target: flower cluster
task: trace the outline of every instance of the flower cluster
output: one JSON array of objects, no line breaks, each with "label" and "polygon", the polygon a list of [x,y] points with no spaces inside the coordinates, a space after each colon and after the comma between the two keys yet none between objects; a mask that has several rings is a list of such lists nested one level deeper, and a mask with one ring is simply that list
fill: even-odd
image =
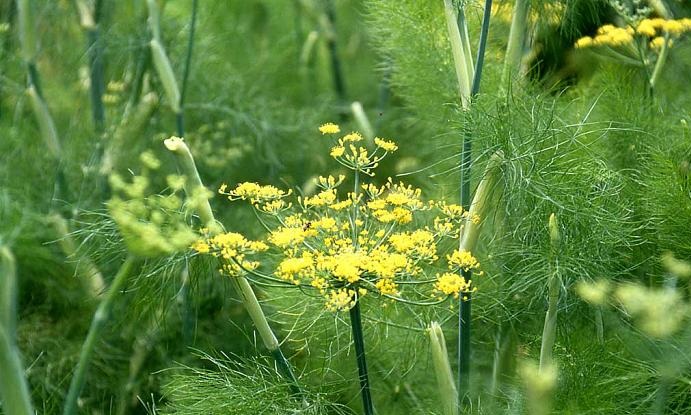
[{"label": "flower cluster", "polygon": [[146,152],[139,156],[145,170],[141,176],[133,176],[131,182],[127,182],[120,176],[116,174],[111,175],[109,179],[111,187],[115,195],[107,203],[110,214],[116,223],[130,252],[141,257],[153,257],[171,254],[183,250],[189,246],[198,236],[186,222],[184,205],[182,197],[178,194],[182,189],[186,180],[184,176],[171,175],[167,176],[167,187],[173,191],[168,195],[156,194],[150,194],[149,189],[150,183],[145,171],[159,169],[161,163],[151,152]]},{"label": "flower cluster", "polygon": [[574,46],[577,48],[588,48],[601,46],[618,47],[626,47],[633,46],[634,42],[639,39],[648,43],[649,47],[653,49],[659,49],[667,42],[671,42],[671,38],[679,36],[686,32],[691,31],[691,19],[687,18],[673,20],[669,20],[658,18],[640,20],[637,25],[623,28],[614,26],[610,24],[600,27],[594,37],[586,36],[578,39]]},{"label": "flower cluster", "polygon": [[[236,233],[228,233],[207,237],[195,243],[192,248],[201,253],[214,255],[222,260],[222,272],[230,276],[239,275],[262,278],[277,283],[316,289],[324,299],[326,309],[334,311],[349,309],[362,297],[371,293],[389,299],[421,304],[433,304],[474,290],[470,282],[459,275],[461,270],[477,270],[480,264],[470,252],[454,250],[450,255],[441,255],[442,250],[453,250],[453,241],[459,239],[465,220],[474,220],[460,206],[443,202],[423,201],[420,189],[388,179],[381,185],[359,183],[360,175],[374,176],[373,170],[381,159],[398,148],[394,142],[376,138],[372,144],[377,148],[370,154],[359,133],[354,132],[337,139],[331,153],[334,158],[354,172],[352,191],[343,191],[345,176],[329,176],[316,179],[318,190],[314,195],[296,198],[295,203],[285,201],[293,192],[254,183],[240,183],[230,190],[224,184],[219,191],[232,201],[247,200],[258,212],[263,225],[269,230],[265,242],[253,242]],[[324,134],[338,134],[341,128],[334,124],[325,124],[318,129]],[[255,260],[258,253],[268,260],[270,252],[278,253],[277,261]],[[440,275],[433,270],[447,267],[449,271]],[[420,226],[426,219],[430,224]]]}]

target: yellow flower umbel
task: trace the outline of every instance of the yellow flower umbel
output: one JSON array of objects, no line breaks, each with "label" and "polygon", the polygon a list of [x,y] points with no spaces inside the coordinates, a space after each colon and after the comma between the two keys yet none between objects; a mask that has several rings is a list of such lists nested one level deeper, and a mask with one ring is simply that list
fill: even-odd
[{"label": "yellow flower umbel", "polygon": [[629,19],[629,24],[625,27],[617,27],[610,24],[600,27],[594,37],[586,36],[576,40],[575,49],[590,50],[603,57],[615,60],[622,63],[640,67],[647,67],[650,74],[650,87],[654,87],[667,56],[667,49],[672,46],[675,40],[685,33],[691,31],[691,19],[687,18],[679,19],[646,18],[634,17]]},{"label": "yellow flower umbel", "polygon": [[[378,138],[374,139],[374,149],[368,148],[361,134],[352,132],[335,140],[331,155],[341,164],[353,172],[353,191],[342,190],[346,176],[319,177],[315,182],[318,190],[312,195],[297,197],[294,202],[287,201],[292,192],[253,183],[239,183],[233,188],[223,185],[219,191],[232,201],[245,200],[255,209],[264,227],[268,230],[265,242],[253,242],[236,233],[220,234],[197,242],[192,246],[197,252],[213,254],[223,261],[222,272],[228,275],[243,275],[316,290],[324,298],[325,308],[332,311],[347,310],[354,306],[360,298],[371,294],[391,300],[420,304],[433,304],[471,291],[471,282],[463,280],[458,274],[461,269],[478,269],[479,263],[469,252],[455,252],[450,255],[440,255],[440,247],[446,247],[445,241],[459,238],[461,226],[467,215],[460,206],[438,202],[424,202],[420,189],[388,179],[381,185],[359,183],[361,175],[374,176],[374,169],[383,158],[398,148],[394,142]],[[271,252],[279,254],[274,266],[263,265],[251,258]],[[341,130],[336,124],[325,124],[318,129],[324,134],[336,134]],[[444,267],[443,261],[451,272],[435,276],[432,269]]]}]

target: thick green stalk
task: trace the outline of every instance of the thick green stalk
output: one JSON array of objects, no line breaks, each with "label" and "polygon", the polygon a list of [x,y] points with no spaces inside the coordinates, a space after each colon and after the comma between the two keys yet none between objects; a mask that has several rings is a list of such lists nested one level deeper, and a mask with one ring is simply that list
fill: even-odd
[{"label": "thick green stalk", "polygon": [[333,2],[333,0],[326,0],[325,20],[326,32],[326,40],[331,62],[331,66],[334,89],[340,105],[346,104],[346,89],[342,67],[340,58],[338,54],[337,45],[337,38],[335,30],[335,12]]},{"label": "thick green stalk", "polygon": [[356,360],[358,368],[358,377],[360,385],[360,394],[362,399],[364,412],[365,415],[373,415],[374,411],[370,389],[367,365],[365,351],[360,309],[360,303],[358,299],[349,311],[352,332],[356,355]]},{"label": "thick green stalk", "polygon": [[[468,208],[468,214],[464,223],[463,232],[460,238],[459,250],[464,250],[472,253],[476,246],[482,224],[485,220],[489,205],[489,201],[499,176],[499,170],[503,156],[499,151],[490,157],[483,176],[476,190],[472,202]],[[459,312],[458,325],[459,329],[458,340],[459,393],[459,397],[462,401],[467,397],[469,384],[471,343],[470,342],[471,332],[470,328],[471,322],[471,295],[468,293],[461,296],[459,300]],[[472,271],[462,270],[462,276],[467,280],[472,280]],[[476,223],[473,219],[479,217],[480,221]]]},{"label": "thick green stalk", "polygon": [[300,394],[300,389],[296,378],[289,363],[280,348],[280,344],[271,328],[258,300],[251,286],[245,277],[234,277],[232,281],[240,294],[246,309],[255,326],[264,345],[275,359],[278,371],[288,381],[292,392],[296,394]]},{"label": "thick green stalk", "polygon": [[192,10],[190,20],[190,26],[188,38],[187,49],[183,73],[182,83],[180,95],[180,101],[179,105],[181,110],[178,121],[178,135],[184,138],[184,124],[183,120],[184,106],[190,71],[193,52],[195,30],[196,26],[198,6],[198,0],[192,0]]},{"label": "thick green stalk", "polygon": [[558,252],[561,239],[559,227],[556,216],[553,212],[550,216],[548,226],[551,245],[551,259],[553,263],[553,271],[549,281],[548,307],[543,328],[539,367],[540,371],[544,371],[548,368],[552,366],[552,352],[556,336],[557,314],[557,309],[561,280],[559,276],[558,261]]},{"label": "thick green stalk", "polygon": [[502,87],[505,87],[507,84],[520,68],[527,29],[530,0],[516,0],[513,13],[502,76]]},{"label": "thick green stalk", "polygon": [[[471,80],[473,75],[472,60],[472,56],[468,56],[469,50],[469,43],[467,31],[465,24],[464,11],[462,7],[458,11],[453,5],[451,0],[444,0],[444,8],[449,38],[458,83],[461,105],[463,109],[469,108],[471,97]],[[459,27],[459,20],[464,23],[464,32]]]},{"label": "thick green stalk", "polygon": [[77,276],[81,277],[85,289],[90,297],[98,299],[105,290],[105,284],[102,274],[96,265],[90,258],[79,255],[76,243],[69,231],[68,223],[62,215],[54,214],[49,216],[49,221],[53,226],[59,238],[58,243],[65,256],[69,258],[76,258],[76,263],[75,268]]},{"label": "thick green stalk", "polygon": [[102,133],[105,125],[105,112],[102,99],[105,89],[102,47],[102,43],[99,32],[99,23],[100,13],[96,14],[96,10],[101,8],[101,1],[97,1],[93,8],[88,3],[86,0],[77,0],[77,6],[80,16],[80,23],[87,36],[87,53],[89,57],[90,68],[89,72],[90,76],[90,95],[92,106],[92,116],[95,128],[97,133]]},{"label": "thick green stalk", "polygon": [[175,154],[183,174],[187,177],[185,188],[188,197],[194,204],[202,222],[207,227],[213,229],[217,227],[213,212],[205,194],[207,190],[204,186],[199,175],[194,159],[188,147],[182,138],[176,137],[172,137],[164,141],[166,148]]},{"label": "thick green stalk", "polygon": [[428,332],[431,343],[432,360],[434,365],[440,397],[444,415],[457,415],[459,412],[459,402],[458,395],[448,356],[444,335],[440,325],[434,320],[430,325]]},{"label": "thick green stalk", "polygon": [[180,113],[180,93],[171,64],[161,43],[156,39],[151,39],[150,44],[154,66],[157,72],[171,107],[176,116]]},{"label": "thick green stalk", "polygon": [[556,337],[557,315],[558,312],[557,307],[559,298],[560,278],[556,272],[549,278],[549,293],[548,308],[544,323],[540,354],[540,370],[543,370],[552,364],[552,352]]},{"label": "thick green stalk", "polygon": [[371,142],[375,138],[375,133],[369,120],[363,108],[362,104],[358,101],[354,101],[351,105],[351,111],[355,120],[363,134],[366,139]]},{"label": "thick green stalk", "polygon": [[34,63],[36,58],[38,45],[35,30],[34,18],[33,17],[34,5],[32,5],[30,0],[17,0],[17,12],[19,31],[19,36],[21,47],[22,58],[27,64]]},{"label": "thick green stalk", "polygon": [[108,291],[102,299],[94,315],[85,341],[82,346],[78,362],[73,375],[63,409],[63,415],[72,415],[77,413],[77,401],[84,385],[87,370],[97,343],[108,319],[115,300],[124,284],[129,276],[136,261],[134,256],[128,256],[111,283]]},{"label": "thick green stalk", "polygon": [[20,355],[15,338],[17,312],[16,307],[17,282],[15,260],[10,250],[4,246],[0,246],[0,375],[0,402],[5,413],[15,415],[31,415],[35,413],[32,407],[30,393]]},{"label": "thick green stalk", "polygon": [[[503,158],[502,152],[497,152],[490,157],[483,176],[479,183],[474,195],[473,200],[468,209],[468,214],[464,222],[462,235],[460,239],[459,249],[473,252],[476,247],[482,225],[486,219],[486,216],[489,210],[489,203],[499,179],[500,173],[500,169]],[[473,218],[480,218],[479,222],[473,221]]]}]

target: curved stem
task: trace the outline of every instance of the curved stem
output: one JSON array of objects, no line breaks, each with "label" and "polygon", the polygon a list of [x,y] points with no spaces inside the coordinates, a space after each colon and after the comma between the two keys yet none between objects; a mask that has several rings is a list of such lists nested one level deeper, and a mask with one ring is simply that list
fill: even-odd
[{"label": "curved stem", "polygon": [[87,370],[97,342],[100,336],[111,311],[114,301],[128,277],[136,260],[134,256],[128,256],[116,275],[111,284],[106,295],[103,298],[94,314],[86,339],[82,346],[78,362],[70,384],[63,410],[63,415],[71,415],[77,413],[77,401],[83,387]]},{"label": "curved stem", "polygon": [[358,369],[360,388],[360,393],[362,400],[365,415],[373,415],[374,413],[369,383],[368,372],[366,361],[363,335],[359,301],[356,301],[354,306],[349,311],[353,338],[356,354],[356,358]]},{"label": "curved stem", "polygon": [[239,277],[232,279],[234,285],[243,298],[243,302],[250,317],[255,325],[265,347],[270,351],[276,362],[278,371],[289,383],[290,388],[293,393],[297,394],[301,393],[297,380],[293,372],[290,364],[280,349],[280,345],[270,326],[251,286],[245,278]]}]

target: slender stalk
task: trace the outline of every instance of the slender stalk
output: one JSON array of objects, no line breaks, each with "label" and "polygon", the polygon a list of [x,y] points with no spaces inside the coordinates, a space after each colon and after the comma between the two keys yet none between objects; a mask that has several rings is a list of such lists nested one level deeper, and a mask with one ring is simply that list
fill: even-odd
[{"label": "slender stalk", "polygon": [[[498,162],[498,157],[493,156],[488,167],[489,177],[485,177],[478,187],[475,197],[479,202],[473,201],[472,211],[470,201],[470,176],[472,164],[472,142],[467,124],[463,138],[463,144],[460,169],[461,175],[461,186],[460,203],[463,208],[469,211],[469,215],[465,225],[464,234],[461,239],[459,249],[472,250],[478,238],[479,230],[473,223],[472,219],[476,211],[483,212],[489,192],[489,187],[493,181],[494,171]],[[471,325],[471,315],[472,299],[471,292],[459,297],[458,340],[458,365],[459,369],[458,378],[458,392],[459,404],[463,405],[468,396],[470,383]],[[486,0],[477,57],[477,67],[473,69],[465,20],[461,21],[461,17],[464,13],[462,7],[459,12],[458,26],[463,26],[465,34],[466,63],[467,69],[473,72],[472,85],[468,83],[469,100],[467,104],[461,103],[464,108],[470,105],[470,101],[478,94],[484,63],[484,58],[489,30],[491,8],[492,0]],[[450,37],[453,38],[454,31],[449,19],[449,1],[445,0]],[[468,281],[472,279],[472,271],[468,270],[462,272],[464,278]],[[459,74],[459,59],[454,55],[457,68],[457,77]],[[465,81],[470,82],[466,75]],[[461,76],[459,76],[459,85],[461,82]]]},{"label": "slender stalk", "polygon": [[167,149],[174,153],[176,157],[181,169],[187,178],[185,186],[185,191],[189,199],[194,203],[203,225],[212,229],[217,227],[213,212],[207,198],[203,195],[206,190],[203,184],[200,177],[193,157],[186,143],[180,137],[172,137],[165,140],[164,143]]},{"label": "slender stalk", "polygon": [[335,30],[335,12],[333,2],[333,0],[326,0],[326,9],[325,13],[327,30],[326,39],[331,62],[334,89],[340,105],[346,103],[346,90],[341,62],[341,61],[338,55],[337,44],[337,38]]},{"label": "slender stalk", "polygon": [[349,311],[352,332],[356,355],[356,359],[358,370],[358,376],[360,387],[360,394],[362,399],[364,412],[365,415],[373,415],[374,411],[372,401],[370,390],[368,372],[365,354],[364,339],[362,327],[360,307],[360,302],[356,300],[355,304]]},{"label": "slender stalk", "polygon": [[476,61],[476,65],[472,83],[471,94],[473,98],[479,93],[480,83],[482,76],[482,72],[484,64],[484,60],[490,24],[490,19],[492,4],[492,0],[485,0],[485,4],[483,14],[483,18],[477,56]]},{"label": "slender stalk", "polygon": [[107,292],[101,301],[94,315],[85,341],[82,346],[78,362],[69,387],[63,410],[63,415],[71,415],[77,413],[77,401],[84,385],[86,373],[98,340],[108,319],[115,300],[124,284],[129,276],[136,261],[135,257],[130,255],[121,266],[118,272],[114,278]]},{"label": "slender stalk", "polygon": [[301,392],[291,366],[282,352],[278,341],[269,324],[258,300],[252,288],[247,279],[240,277],[236,277],[232,280],[235,287],[242,297],[245,307],[257,330],[264,345],[269,351],[274,358],[277,366],[278,372],[288,381],[291,392],[298,394]]},{"label": "slender stalk", "polygon": [[105,89],[103,61],[102,54],[102,44],[99,25],[102,12],[102,0],[97,0],[92,9],[86,0],[77,0],[77,5],[80,15],[81,25],[85,31],[87,36],[87,53],[89,57],[90,68],[90,94],[92,105],[92,116],[95,128],[97,133],[102,133],[105,125],[105,113],[102,98]]},{"label": "slender stalk", "polygon": [[664,42],[662,47],[652,74],[650,78],[649,85],[650,90],[652,94],[656,85],[668,56],[669,44],[670,42],[668,33],[666,33],[664,37]]},{"label": "slender stalk", "polygon": [[[472,203],[466,202],[469,192],[469,179],[466,172],[466,181],[462,181],[461,203],[469,211],[463,227],[463,233],[460,238],[459,249],[471,252],[475,249],[479,236],[480,230],[488,210],[490,197],[492,196],[492,191],[497,182],[499,169],[503,156],[500,152],[496,152],[490,159],[486,167],[483,178],[478,185]],[[459,398],[463,399],[468,394],[471,346],[470,340],[471,332],[470,328],[471,322],[471,296],[469,292],[459,298],[459,314],[458,325],[459,329],[458,346],[459,388]],[[462,276],[467,280],[472,280],[472,271],[462,270]],[[481,218],[478,224],[472,220],[477,217]]]},{"label": "slender stalk", "polygon": [[190,27],[189,31],[186,56],[184,65],[182,82],[180,94],[179,111],[176,117],[177,123],[177,133],[180,137],[184,137],[184,104],[186,95],[193,51],[195,30],[196,26],[198,6],[198,0],[192,0],[192,11],[190,19]]},{"label": "slender stalk", "polygon": [[541,345],[539,366],[541,371],[552,364],[552,353],[556,335],[557,315],[558,311],[557,307],[559,298],[560,279],[556,271],[550,278],[549,283],[549,295],[548,308],[544,323]]},{"label": "slender stalk", "polygon": [[[264,344],[275,359],[278,371],[289,382],[292,393],[301,394],[297,380],[288,361],[280,349],[280,344],[269,324],[259,302],[248,281],[244,276],[234,277],[233,282],[242,299],[243,304],[254,324]],[[217,231],[222,228],[216,221],[208,199],[204,197],[197,196],[206,190],[197,171],[192,154],[182,139],[173,137],[164,141],[167,148],[177,156],[184,174],[189,178],[185,188],[187,198],[192,200],[197,211],[203,223],[213,231]]]},{"label": "slender stalk", "polygon": [[549,280],[549,291],[548,310],[545,319],[542,336],[541,350],[540,355],[539,370],[543,372],[552,366],[552,352],[556,336],[557,310],[561,280],[559,276],[558,257],[558,252],[561,239],[559,227],[556,216],[553,212],[549,218],[548,226],[551,246],[550,253],[553,270]]},{"label": "slender stalk", "polygon": [[67,222],[61,215],[53,214],[49,216],[49,221],[54,228],[59,238],[58,243],[62,251],[66,257],[76,258],[75,271],[84,284],[85,290],[90,297],[97,299],[101,296],[105,288],[105,283],[102,274],[94,262],[88,257],[79,255],[76,242],[70,233]]},{"label": "slender stalk", "polygon": [[444,335],[440,325],[434,320],[430,325],[428,332],[431,343],[432,358],[439,388],[439,393],[443,409],[444,415],[457,415],[459,412],[459,405],[458,394],[449,361]]},{"label": "slender stalk", "polygon": [[[459,303],[459,314],[458,323],[459,329],[458,342],[457,346],[459,351],[458,358],[459,371],[458,375],[459,395],[459,404],[464,405],[469,398],[470,374],[471,334],[471,321],[472,293],[465,293],[460,296]],[[467,280],[471,278],[471,273],[468,271],[463,271],[463,277]]]},{"label": "slender stalk", "polygon": [[600,306],[596,306],[594,312],[595,316],[594,314],[596,329],[596,334],[598,342],[601,346],[604,345],[604,326],[602,309]]},{"label": "slender stalk", "polygon": [[502,87],[506,86],[516,72],[520,68],[527,29],[527,20],[530,3],[530,0],[516,0],[513,13],[503,70],[501,83]]},{"label": "slender stalk", "polygon": [[30,394],[15,337],[16,325],[16,299],[17,285],[15,260],[10,250],[4,246],[0,246],[0,374],[0,400],[5,413],[15,415],[31,415],[35,413],[32,407]]}]

